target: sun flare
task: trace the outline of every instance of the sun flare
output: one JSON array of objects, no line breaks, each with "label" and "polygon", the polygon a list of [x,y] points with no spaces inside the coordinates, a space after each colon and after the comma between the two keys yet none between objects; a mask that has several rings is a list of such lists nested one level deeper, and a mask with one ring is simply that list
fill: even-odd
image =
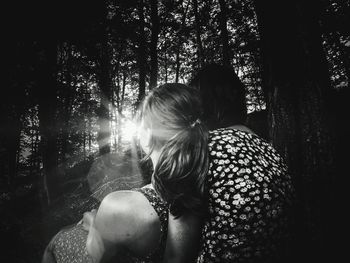
[{"label": "sun flare", "polygon": [[123,125],[122,129],[123,137],[125,140],[130,141],[134,138],[133,137],[137,135],[137,125],[131,120],[126,120],[124,124]]}]

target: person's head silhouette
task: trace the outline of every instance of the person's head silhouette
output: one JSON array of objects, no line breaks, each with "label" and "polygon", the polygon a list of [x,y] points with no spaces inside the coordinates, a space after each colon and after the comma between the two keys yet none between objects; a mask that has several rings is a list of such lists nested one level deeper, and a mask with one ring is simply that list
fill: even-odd
[{"label": "person's head silhouette", "polygon": [[234,125],[245,124],[247,113],[245,94],[245,87],[232,68],[216,64],[210,64],[203,67],[190,81],[189,85],[199,90],[202,98],[204,111],[204,117],[210,129],[230,126]]}]

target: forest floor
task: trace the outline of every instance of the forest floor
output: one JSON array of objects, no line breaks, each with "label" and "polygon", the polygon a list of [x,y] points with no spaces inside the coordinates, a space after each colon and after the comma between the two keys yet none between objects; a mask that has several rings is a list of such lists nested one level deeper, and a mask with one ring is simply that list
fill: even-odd
[{"label": "forest floor", "polygon": [[67,169],[62,177],[63,184],[61,185],[62,195],[48,206],[44,206],[41,198],[38,184],[23,185],[17,189],[15,193],[10,194],[2,193],[0,197],[0,213],[1,217],[0,226],[1,241],[2,247],[0,255],[0,262],[32,263],[41,261],[42,254],[46,246],[50,240],[62,227],[78,222],[81,218],[84,212],[98,207],[99,203],[108,193],[118,190],[125,190],[142,186],[144,183],[137,161],[129,156],[119,154],[106,157],[98,157],[93,160],[85,161]]}]

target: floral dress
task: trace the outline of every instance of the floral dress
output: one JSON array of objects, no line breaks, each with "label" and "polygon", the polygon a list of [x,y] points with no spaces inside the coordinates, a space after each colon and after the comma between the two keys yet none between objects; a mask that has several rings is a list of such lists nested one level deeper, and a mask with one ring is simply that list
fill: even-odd
[{"label": "floral dress", "polygon": [[275,255],[277,249],[276,245],[280,243],[287,234],[287,213],[291,203],[293,190],[290,177],[285,164],[281,157],[271,145],[257,136],[249,133],[233,129],[218,129],[210,132],[209,148],[210,160],[207,184],[209,193],[209,215],[203,228],[201,245],[197,263],[224,262],[260,262]]},{"label": "floral dress", "polygon": [[[83,229],[82,225],[79,224],[62,229],[50,242],[46,250],[46,257],[51,259],[42,262],[72,263],[85,263],[94,262],[87,252],[86,247],[86,243],[88,232]],[[156,250],[152,252],[147,256],[142,258],[134,256],[126,251],[124,254],[118,254],[118,257],[110,262],[126,262],[141,263],[162,262],[166,242],[168,219],[168,207],[161,199],[152,188],[145,187],[132,190],[141,192],[148,200],[157,213],[159,217],[161,228],[161,237],[159,241],[159,245]]]}]

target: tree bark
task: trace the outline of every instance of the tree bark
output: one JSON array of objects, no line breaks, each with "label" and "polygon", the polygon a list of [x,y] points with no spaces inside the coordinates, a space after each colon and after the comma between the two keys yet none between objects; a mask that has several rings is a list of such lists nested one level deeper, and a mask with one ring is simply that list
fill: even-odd
[{"label": "tree bark", "polygon": [[193,0],[193,6],[195,17],[195,22],[196,36],[197,48],[197,52],[199,67],[200,69],[204,64],[204,56],[202,43],[201,36],[201,26],[200,19],[198,11],[198,2],[197,0]]},{"label": "tree bark", "polygon": [[18,170],[18,159],[20,150],[20,146],[22,126],[21,122],[23,117],[24,111],[24,101],[17,101],[16,96],[26,96],[18,92],[18,86],[24,83],[16,83],[17,81],[16,79],[9,87],[9,92],[14,94],[6,98],[5,96],[1,110],[3,115],[5,115],[1,119],[0,140],[0,146],[3,145],[4,149],[0,149],[2,152],[4,158],[3,162],[6,163],[7,171],[2,175],[7,175],[7,183],[11,190],[15,190],[14,188]]},{"label": "tree bark", "polygon": [[61,154],[60,160],[65,166],[67,158],[66,158],[68,151],[68,142],[70,134],[70,122],[72,106],[72,98],[74,97],[72,83],[72,53],[71,45],[67,44],[62,46],[62,52],[66,53],[66,58],[64,62],[63,60],[65,70],[64,71],[64,76],[67,84],[62,86],[63,92],[62,91],[63,99],[64,104],[63,105],[62,124],[61,129],[62,129]]},{"label": "tree bark", "polygon": [[175,81],[177,84],[179,80],[180,70],[180,54],[181,48],[183,41],[183,30],[185,25],[186,17],[190,1],[188,1],[185,9],[182,16],[180,28],[177,34],[178,42],[177,40],[176,58],[176,62]]},{"label": "tree bark", "polygon": [[[167,52],[164,52],[164,62],[165,78],[165,83],[169,82],[168,81],[168,59]],[[167,50],[167,46],[166,43],[164,44],[165,50]]]},{"label": "tree bark", "polygon": [[3,165],[4,170],[1,175],[7,178],[7,183],[11,190],[15,190],[15,181],[18,174],[18,168],[21,146],[21,132],[24,128],[22,123],[27,104],[27,83],[30,72],[26,55],[27,48],[30,46],[29,42],[18,40],[10,40],[6,42],[4,47],[6,50],[2,57],[2,63],[7,66],[4,68],[5,74],[3,74],[2,83],[4,88],[1,96],[0,111],[0,161]]},{"label": "tree bark", "polygon": [[123,73],[123,80],[122,89],[121,100],[120,107],[121,105],[120,113],[123,109],[125,95],[126,79],[126,74],[124,70]]},{"label": "tree bark", "polygon": [[109,69],[110,65],[109,61],[109,57],[107,53],[107,46],[103,45],[101,52],[101,60],[99,81],[100,91],[100,105],[98,111],[98,121],[99,125],[98,138],[99,152],[101,156],[110,152],[110,138],[111,134],[110,127],[110,108],[111,98],[110,94],[111,88]]},{"label": "tree bark", "polygon": [[110,117],[110,110],[112,94],[111,63],[111,52],[109,44],[109,29],[107,23],[107,7],[105,6],[104,22],[101,29],[101,42],[97,45],[99,45],[99,58],[98,79],[100,90],[100,105],[98,111],[98,119],[99,129],[97,139],[99,147],[99,151],[100,155],[104,155],[110,153],[111,149],[111,144],[110,140],[111,136]]},{"label": "tree bark", "polygon": [[138,100],[137,105],[142,100],[145,94],[146,76],[146,56],[145,52],[146,46],[145,25],[144,10],[144,0],[139,0],[138,9],[139,26],[138,39],[138,56],[139,78],[139,89]]},{"label": "tree bark", "polygon": [[[122,149],[122,143],[121,145],[122,139],[122,121],[121,114],[123,110],[124,104],[125,92],[126,82],[126,78],[127,76],[125,70],[123,70],[122,76],[122,86],[120,100],[120,105],[118,108],[118,116],[119,116],[117,129],[118,137],[118,144],[117,151],[123,150]],[[126,66],[127,68],[127,65]]]},{"label": "tree bark", "polygon": [[92,149],[92,121],[90,117],[88,120],[88,132],[89,130],[88,135],[88,148],[89,154],[91,153]]},{"label": "tree bark", "polygon": [[222,44],[222,61],[224,65],[230,65],[229,45],[228,37],[227,24],[227,9],[226,5],[225,0],[219,0],[220,7],[219,20],[219,25],[221,38]]},{"label": "tree bark", "polygon": [[40,162],[41,164],[40,155],[40,148],[39,150],[40,144],[40,140],[39,135],[40,137],[40,133],[39,129],[36,129],[35,134],[35,152],[34,150],[35,158],[34,162],[35,164],[35,170],[38,171],[40,170]]},{"label": "tree bark", "polygon": [[[4,139],[4,143],[7,154],[8,172],[8,184],[12,189],[14,186],[15,180],[17,176],[18,166],[18,161],[20,146],[21,123],[21,112],[12,112],[13,116],[11,116],[8,124],[3,123],[4,127],[5,125],[6,133],[3,139]],[[14,109],[19,110],[18,107]]]},{"label": "tree bark", "polygon": [[150,81],[149,88],[152,89],[157,86],[158,64],[158,54],[157,50],[159,31],[160,30],[159,26],[158,5],[158,1],[156,0],[150,0],[151,6],[151,25],[152,23],[151,32],[150,54],[151,63],[150,66]]},{"label": "tree bark", "polygon": [[38,88],[39,101],[38,106],[39,128],[41,140],[40,141],[40,146],[42,158],[44,175],[44,189],[47,199],[46,201],[48,205],[59,196],[59,185],[57,169],[58,163],[58,149],[57,144],[58,128],[56,124],[57,118],[56,114],[57,106],[57,43],[48,41],[44,43],[42,56],[42,60],[40,64],[38,79]]},{"label": "tree bark", "polygon": [[332,171],[333,155],[332,137],[329,125],[329,105],[327,100],[331,88],[328,69],[322,45],[316,10],[318,5],[317,1],[302,1],[282,2],[277,0],[269,1],[254,0],[256,9],[261,40],[261,49],[263,61],[263,85],[266,96],[270,134],[270,138],[273,143],[286,159],[295,184],[297,209],[295,214],[296,220],[296,227],[295,232],[297,240],[291,253],[296,259],[308,261],[322,260],[331,244],[326,244],[329,234],[326,230],[329,218],[330,210],[324,210],[324,207],[332,206],[332,185],[335,175]]}]

